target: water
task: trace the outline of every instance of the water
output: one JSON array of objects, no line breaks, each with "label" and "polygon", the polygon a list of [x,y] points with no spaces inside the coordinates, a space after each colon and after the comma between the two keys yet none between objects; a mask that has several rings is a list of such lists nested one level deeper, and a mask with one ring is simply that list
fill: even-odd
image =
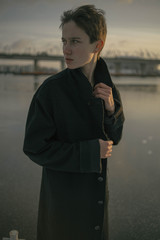
[{"label": "water", "polygon": [[[109,160],[109,178],[110,200],[109,206],[110,228],[110,240],[156,240],[160,239],[160,192],[159,188],[160,178],[160,126],[160,78],[112,78],[120,91],[123,102],[125,115],[126,119],[124,127],[123,138],[119,145],[114,147],[112,156]],[[37,215],[41,173],[41,168],[32,162],[23,154],[22,149],[25,123],[28,109],[31,99],[36,88],[42,83],[45,78],[44,76],[39,77],[27,76],[0,75],[0,175],[0,239],[8,236],[8,232],[13,229],[19,230],[19,238],[24,238],[27,240],[35,240]]]},{"label": "water", "polygon": [[160,178],[160,129],[159,125],[160,121],[160,79],[137,79],[134,83],[136,84],[131,83],[131,79],[125,79],[126,83],[130,81],[131,86],[124,85],[119,87],[123,101],[126,120],[124,128],[123,139],[119,146],[115,147],[112,157],[109,162],[110,201],[110,224],[111,240],[156,240],[160,239],[160,192],[159,188]]}]

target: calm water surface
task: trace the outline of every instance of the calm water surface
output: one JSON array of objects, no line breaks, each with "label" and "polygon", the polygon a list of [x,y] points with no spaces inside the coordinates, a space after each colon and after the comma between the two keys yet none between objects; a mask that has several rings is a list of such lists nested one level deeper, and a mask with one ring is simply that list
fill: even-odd
[{"label": "calm water surface", "polygon": [[[126,121],[124,127],[123,138],[119,145],[114,147],[112,156],[109,160],[109,168],[108,173],[109,179],[110,201],[109,206],[110,228],[110,240],[160,240],[160,192],[159,188],[160,182],[160,101],[160,78],[112,78],[120,91],[124,107]],[[43,81],[45,77],[22,76],[6,75],[0,75],[0,177],[0,239],[8,236],[8,232],[12,229],[19,229],[19,238],[24,238],[27,240],[35,240],[37,215],[41,173],[41,168],[32,162],[23,154],[22,150],[25,122],[30,102],[35,90]]]}]

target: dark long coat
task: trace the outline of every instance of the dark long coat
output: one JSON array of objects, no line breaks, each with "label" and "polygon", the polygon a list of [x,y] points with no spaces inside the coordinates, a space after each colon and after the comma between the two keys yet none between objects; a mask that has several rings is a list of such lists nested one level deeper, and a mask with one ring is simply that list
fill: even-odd
[{"label": "dark long coat", "polygon": [[38,219],[38,227],[37,240],[106,240],[108,233],[107,207],[108,203],[107,177],[106,173],[107,165],[107,159],[100,159],[100,147],[98,139],[108,140],[112,139],[115,145],[121,139],[124,117],[119,93],[112,82],[105,62],[100,58],[97,63],[94,75],[95,83],[102,82],[112,87],[116,110],[114,116],[108,117],[104,107],[104,101],[94,97],[92,93],[92,88],[88,80],[83,74],[80,69],[66,69],[56,75],[49,77],[40,87],[35,94],[31,103],[27,119],[24,146],[24,152],[32,160],[43,167]]}]

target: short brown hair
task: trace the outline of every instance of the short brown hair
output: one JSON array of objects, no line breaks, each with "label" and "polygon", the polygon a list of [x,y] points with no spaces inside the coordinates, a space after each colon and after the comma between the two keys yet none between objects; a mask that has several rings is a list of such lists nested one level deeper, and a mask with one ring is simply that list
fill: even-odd
[{"label": "short brown hair", "polygon": [[96,9],[94,5],[84,5],[72,10],[65,11],[61,17],[61,23],[60,27],[61,29],[64,25],[64,24],[69,22],[70,21],[74,21],[77,25],[79,27],[84,30],[87,35],[88,35],[90,39],[90,43],[92,43],[98,40],[102,40],[105,44],[105,41],[107,33],[107,29],[105,17],[104,18],[105,13],[104,11],[100,9]]}]

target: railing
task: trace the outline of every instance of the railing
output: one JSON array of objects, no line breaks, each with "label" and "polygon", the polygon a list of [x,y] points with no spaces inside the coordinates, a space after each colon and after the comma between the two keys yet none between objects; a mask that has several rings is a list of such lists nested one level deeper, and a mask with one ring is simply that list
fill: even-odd
[{"label": "railing", "polygon": [[18,231],[17,230],[13,230],[9,232],[9,236],[11,236],[9,238],[3,237],[2,240],[26,240],[24,239],[19,239],[18,236]]}]

